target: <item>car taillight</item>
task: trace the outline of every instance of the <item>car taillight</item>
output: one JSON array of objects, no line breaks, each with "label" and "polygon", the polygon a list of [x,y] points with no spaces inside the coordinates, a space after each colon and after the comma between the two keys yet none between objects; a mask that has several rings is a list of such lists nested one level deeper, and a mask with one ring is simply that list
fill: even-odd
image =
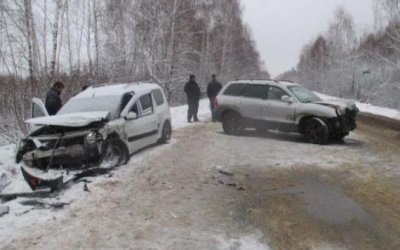
[{"label": "car taillight", "polygon": [[217,98],[214,98],[213,102],[213,106],[214,108],[218,108],[219,105],[218,102]]}]

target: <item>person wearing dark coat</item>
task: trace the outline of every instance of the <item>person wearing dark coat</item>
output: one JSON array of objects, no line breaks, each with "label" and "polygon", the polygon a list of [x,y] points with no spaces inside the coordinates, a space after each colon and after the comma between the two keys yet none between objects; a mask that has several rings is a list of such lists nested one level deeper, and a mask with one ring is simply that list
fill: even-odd
[{"label": "person wearing dark coat", "polygon": [[207,88],[207,95],[210,101],[210,107],[212,119],[212,121],[214,121],[216,120],[214,112],[215,107],[214,106],[214,101],[219,92],[222,88],[222,84],[216,80],[216,75],[214,74],[213,73],[211,82],[208,83]]},{"label": "person wearing dark coat", "polygon": [[64,88],[64,84],[61,82],[58,82],[54,83],[53,87],[51,87],[46,96],[45,102],[45,106],[47,110],[49,115],[54,115],[61,109],[62,105],[62,101],[60,96],[62,91]]},{"label": "person wearing dark coat", "polygon": [[199,102],[201,93],[198,85],[195,80],[195,76],[194,75],[190,75],[189,80],[190,81],[186,83],[184,87],[184,90],[186,94],[188,102],[188,109],[187,120],[190,124],[193,117],[196,123],[198,120],[197,114],[198,112]]}]

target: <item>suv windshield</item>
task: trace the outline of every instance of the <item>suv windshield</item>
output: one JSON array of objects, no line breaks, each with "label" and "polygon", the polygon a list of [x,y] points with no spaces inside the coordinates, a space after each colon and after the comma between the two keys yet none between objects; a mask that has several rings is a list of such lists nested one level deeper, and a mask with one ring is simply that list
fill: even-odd
[{"label": "suv windshield", "polygon": [[295,85],[286,87],[298,98],[300,102],[304,103],[308,103],[312,102],[321,101],[321,100],[319,97],[309,90],[301,86]]},{"label": "suv windshield", "polygon": [[64,105],[56,115],[81,112],[104,111],[109,111],[111,120],[118,117],[119,108],[121,101],[121,96],[117,95],[113,95],[111,96],[102,96],[83,98],[73,98]]}]

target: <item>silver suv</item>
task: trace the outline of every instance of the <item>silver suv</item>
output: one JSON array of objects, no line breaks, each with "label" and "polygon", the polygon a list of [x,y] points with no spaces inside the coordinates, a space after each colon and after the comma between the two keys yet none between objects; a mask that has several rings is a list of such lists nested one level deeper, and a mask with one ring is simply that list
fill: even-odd
[{"label": "silver suv", "polygon": [[220,92],[215,101],[214,105],[216,109],[215,113],[218,121],[222,122],[224,132],[231,135],[238,135],[246,128],[255,128],[261,132],[268,130],[277,130],[285,132],[298,132],[304,135],[311,143],[322,144],[326,143],[330,139],[341,139],[347,135],[356,128],[356,124],[355,120],[358,109],[353,102],[329,101],[324,101],[312,92],[298,84],[287,81],[263,80],[241,80],[239,81],[229,82]]}]

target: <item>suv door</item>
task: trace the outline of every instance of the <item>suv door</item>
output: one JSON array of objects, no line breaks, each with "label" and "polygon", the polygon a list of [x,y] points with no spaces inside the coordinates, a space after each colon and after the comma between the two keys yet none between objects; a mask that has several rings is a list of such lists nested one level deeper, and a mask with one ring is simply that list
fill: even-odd
[{"label": "suv door", "polygon": [[[49,116],[49,115],[46,108],[45,107],[44,103],[38,98],[34,98],[32,99],[31,112],[31,118],[43,117],[44,116]],[[43,126],[33,125],[35,124],[30,124],[29,127],[29,132],[32,132],[38,129]]]},{"label": "suv door", "polygon": [[247,84],[242,91],[241,95],[241,99],[240,112],[246,118],[250,119],[250,122],[257,122],[262,120],[263,115],[263,111],[265,104],[265,100],[267,97],[268,89],[267,85],[263,84]]},{"label": "suv door", "polygon": [[157,116],[155,111],[152,97],[150,93],[141,96],[136,103],[134,103],[129,112],[133,112],[137,114],[136,118],[131,120],[127,120],[125,125],[126,131],[128,138],[128,143],[130,152],[133,152],[156,142],[158,134],[158,127]]},{"label": "suv door", "polygon": [[296,103],[291,103],[285,102],[281,100],[282,96],[286,95],[291,96],[284,91],[284,90],[278,87],[274,86],[269,86],[265,109],[263,111],[264,120],[268,122],[269,127],[285,131],[292,131],[294,126],[295,113],[295,109]]}]

